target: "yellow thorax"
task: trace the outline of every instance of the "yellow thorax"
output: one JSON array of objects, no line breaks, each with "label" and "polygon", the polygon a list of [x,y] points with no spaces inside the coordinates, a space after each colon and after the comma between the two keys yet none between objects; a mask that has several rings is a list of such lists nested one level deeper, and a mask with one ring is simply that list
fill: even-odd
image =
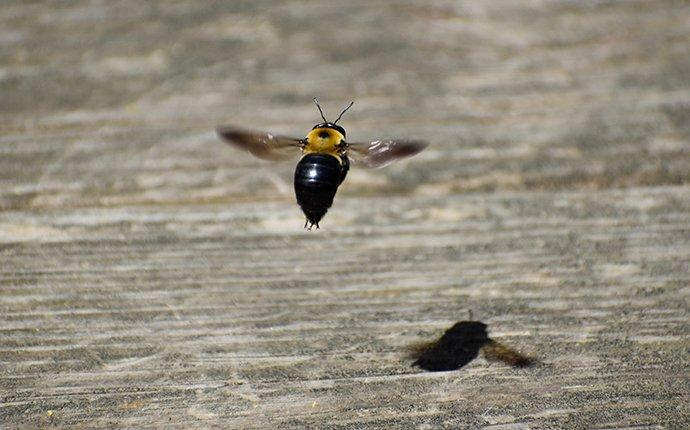
[{"label": "yellow thorax", "polygon": [[306,145],[303,150],[303,154],[314,153],[323,153],[333,155],[339,158],[342,143],[344,140],[344,136],[336,130],[329,128],[316,128],[309,132],[309,133],[306,137]]}]

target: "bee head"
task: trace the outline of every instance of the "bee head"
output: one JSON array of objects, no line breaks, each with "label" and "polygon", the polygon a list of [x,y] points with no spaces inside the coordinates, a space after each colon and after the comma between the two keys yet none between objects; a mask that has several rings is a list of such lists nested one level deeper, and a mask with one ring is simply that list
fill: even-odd
[{"label": "bee head", "polygon": [[345,129],[337,124],[343,115],[355,102],[352,102],[343,110],[335,121],[330,122],[326,119],[320,106],[316,98],[313,99],[319,111],[324,122],[316,125],[311,129],[313,130],[319,128],[329,128],[338,131],[344,137],[346,136]]},{"label": "bee head", "polygon": [[[343,137],[347,136],[344,128],[334,123],[329,122],[325,122],[316,125],[311,129],[313,130],[319,128],[329,128],[338,131]],[[322,137],[326,137],[328,136],[324,136]]]}]

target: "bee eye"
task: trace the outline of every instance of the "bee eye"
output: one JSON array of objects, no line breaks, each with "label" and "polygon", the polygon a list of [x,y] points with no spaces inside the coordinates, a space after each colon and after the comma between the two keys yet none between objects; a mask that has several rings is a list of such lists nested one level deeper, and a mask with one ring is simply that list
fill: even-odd
[{"label": "bee eye", "polygon": [[329,133],[326,131],[322,131],[319,133],[319,137],[325,139],[330,137],[330,133]]}]

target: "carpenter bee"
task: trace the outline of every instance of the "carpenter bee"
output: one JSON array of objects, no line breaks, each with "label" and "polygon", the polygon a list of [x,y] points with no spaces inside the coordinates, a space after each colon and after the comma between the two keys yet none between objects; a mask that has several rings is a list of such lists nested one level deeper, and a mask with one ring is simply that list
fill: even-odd
[{"label": "carpenter bee", "polygon": [[314,100],[324,122],[315,125],[305,138],[300,139],[275,135],[270,133],[247,130],[233,126],[219,126],[216,131],[221,138],[234,146],[247,151],[258,158],[270,160],[280,160],[289,157],[292,149],[301,149],[302,155],[295,169],[294,184],[296,199],[306,218],[305,228],[311,230],[314,225],[318,230],[320,221],[331,206],[337,190],[347,175],[351,161],[373,168],[382,167],[396,160],[416,154],[428,146],[424,141],[397,139],[355,143],[346,141],[346,130],[337,123],[354,103],[353,101],[343,110],[335,121],[330,122],[326,119],[316,98]]}]

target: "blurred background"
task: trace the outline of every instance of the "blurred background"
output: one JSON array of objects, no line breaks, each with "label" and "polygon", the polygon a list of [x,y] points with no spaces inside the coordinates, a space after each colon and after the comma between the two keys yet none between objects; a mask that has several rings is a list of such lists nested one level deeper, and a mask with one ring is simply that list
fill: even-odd
[{"label": "blurred background", "polygon": [[[688,295],[690,246],[690,4],[684,0],[394,1],[128,1],[1,1],[0,6],[0,426],[11,428],[79,427],[242,428],[507,428],[682,427],[688,423]],[[319,230],[307,233],[291,187],[295,160],[271,164],[229,147],[215,136],[216,125],[229,124],[303,137],[320,118],[311,98],[318,97],[329,119],[355,101],[341,122],[352,141],[394,137],[426,139],[431,147],[415,157],[377,171],[354,166]],[[404,351],[415,342],[434,339],[471,313],[488,326],[489,336],[547,363],[528,370],[515,370],[478,358],[457,372],[427,373],[412,367]]]},{"label": "blurred background", "polygon": [[[351,99],[356,103],[343,122],[352,141],[394,136],[424,138],[434,145],[412,163],[370,173],[355,169],[341,195],[399,192],[438,195],[457,192],[526,189],[584,189],[683,184],[690,178],[688,3],[681,1],[595,1],[475,2],[355,1],[337,5],[322,1],[143,2],[139,1],[5,2],[0,15],[0,103],[2,142],[0,208],[117,204],[123,201],[140,203],[245,198],[290,200],[292,164],[267,166],[219,144],[213,132],[215,124],[229,123],[302,137],[320,119],[311,99],[318,96],[328,116],[336,115]],[[46,167],[57,159],[63,167],[57,173]]]}]

